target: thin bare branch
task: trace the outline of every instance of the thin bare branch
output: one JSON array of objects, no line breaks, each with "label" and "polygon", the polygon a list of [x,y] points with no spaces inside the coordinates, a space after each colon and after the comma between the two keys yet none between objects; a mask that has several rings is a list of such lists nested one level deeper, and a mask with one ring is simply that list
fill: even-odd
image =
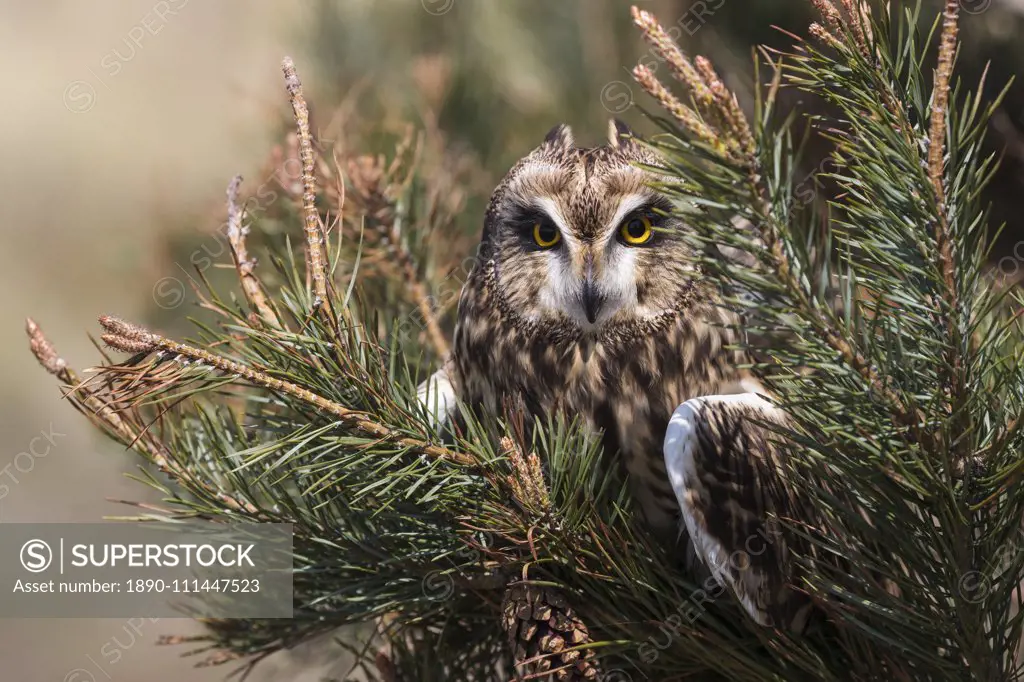
[{"label": "thin bare branch", "polygon": [[267,327],[280,328],[279,319],[268,301],[261,282],[254,274],[255,261],[249,258],[246,243],[248,228],[243,226],[243,210],[238,204],[238,194],[242,179],[242,175],[236,175],[227,188],[227,234],[242,289],[246,298],[257,310],[259,317]]},{"label": "thin bare branch", "polygon": [[332,303],[328,293],[329,271],[325,256],[325,247],[326,235],[315,205],[316,195],[315,159],[309,122],[309,110],[302,91],[302,86],[291,58],[287,56],[283,61],[282,66],[297,128],[300,158],[302,165],[302,178],[303,190],[302,205],[309,272],[313,283],[313,291],[321,310],[325,311],[333,326],[336,326]]}]

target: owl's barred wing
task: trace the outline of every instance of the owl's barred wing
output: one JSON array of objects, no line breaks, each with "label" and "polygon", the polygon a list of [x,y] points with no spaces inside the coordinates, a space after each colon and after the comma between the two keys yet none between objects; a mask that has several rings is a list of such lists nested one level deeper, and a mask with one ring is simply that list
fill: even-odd
[{"label": "owl's barred wing", "polygon": [[790,554],[776,518],[793,516],[796,505],[781,466],[782,449],[778,442],[779,436],[769,426],[785,424],[785,413],[754,392],[732,395],[706,396],[686,401],[673,412],[665,437],[664,453],[667,472],[696,555],[704,562],[718,584],[732,592],[750,616],[760,624],[802,630],[810,605],[790,588]]},{"label": "owl's barred wing", "polygon": [[457,395],[449,374],[449,364],[446,363],[417,387],[417,401],[425,410],[432,426],[436,429],[441,429],[449,423],[457,406]]}]

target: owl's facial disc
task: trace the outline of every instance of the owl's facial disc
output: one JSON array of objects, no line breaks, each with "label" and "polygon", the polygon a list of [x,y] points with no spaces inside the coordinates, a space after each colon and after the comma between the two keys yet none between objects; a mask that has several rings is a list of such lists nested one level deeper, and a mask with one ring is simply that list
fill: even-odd
[{"label": "owl's facial disc", "polygon": [[695,274],[686,242],[681,236],[684,225],[674,214],[671,201],[650,187],[656,176],[641,166],[657,167],[661,162],[650,150],[625,136],[620,126],[613,126],[605,147],[577,148],[567,127],[556,127],[538,148],[518,162],[495,191],[485,224],[484,242],[491,269],[486,272],[495,293],[500,314],[518,328],[553,338],[631,338],[648,333],[677,316],[691,298]]},{"label": "owl's facial disc", "polygon": [[597,334],[611,322],[648,317],[664,311],[656,308],[652,309],[638,298],[641,285],[640,269],[653,254],[641,252],[657,249],[662,238],[656,232],[661,226],[663,216],[657,214],[661,203],[645,192],[623,196],[607,224],[573,229],[555,198],[539,197],[534,201],[541,221],[548,220],[558,232],[558,242],[549,247],[537,249],[533,256],[543,260],[541,270],[546,276],[541,279],[537,292],[537,321],[561,317],[567,318],[585,334]]}]

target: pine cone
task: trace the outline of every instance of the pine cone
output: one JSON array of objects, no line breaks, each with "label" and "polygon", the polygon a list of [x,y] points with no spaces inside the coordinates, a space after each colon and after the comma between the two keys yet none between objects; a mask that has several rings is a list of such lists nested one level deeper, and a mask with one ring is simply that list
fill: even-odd
[{"label": "pine cone", "polygon": [[504,628],[509,638],[509,644],[517,671],[523,676],[551,671],[550,675],[533,678],[576,682],[597,679],[598,670],[592,649],[574,649],[591,641],[588,630],[564,598],[553,588],[516,584],[507,589],[502,607]]}]

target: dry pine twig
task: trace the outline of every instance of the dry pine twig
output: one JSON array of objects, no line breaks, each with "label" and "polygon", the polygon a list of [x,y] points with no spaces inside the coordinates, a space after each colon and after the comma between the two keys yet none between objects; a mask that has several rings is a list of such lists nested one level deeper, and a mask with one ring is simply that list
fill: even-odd
[{"label": "dry pine twig", "polygon": [[316,165],[309,122],[309,112],[293,60],[287,56],[281,64],[297,127],[300,160],[302,165],[302,184],[303,188],[302,203],[308,272],[312,280],[315,304],[325,315],[333,328],[337,329],[337,319],[329,293],[330,273],[325,253],[326,231],[316,208],[316,198],[317,186],[315,172]]},{"label": "dry pine twig", "polygon": [[263,324],[271,328],[280,328],[280,322],[268,300],[260,280],[254,274],[255,261],[249,258],[246,243],[248,228],[243,226],[243,210],[238,204],[238,194],[243,176],[237,175],[230,183],[227,190],[227,235],[240,283],[246,298],[256,309]]},{"label": "dry pine twig", "polygon": [[150,435],[148,428],[140,423],[129,410],[117,405],[94,388],[88,380],[82,381],[59,355],[37,324],[30,317],[26,323],[26,331],[30,340],[30,348],[41,365],[68,387],[67,396],[97,425],[127,447],[134,447],[143,453],[163,472],[179,482],[201,488],[231,509],[239,510],[251,515],[257,515],[258,510],[248,502],[241,501],[221,491],[213,484],[198,478],[174,459],[160,441]]}]

